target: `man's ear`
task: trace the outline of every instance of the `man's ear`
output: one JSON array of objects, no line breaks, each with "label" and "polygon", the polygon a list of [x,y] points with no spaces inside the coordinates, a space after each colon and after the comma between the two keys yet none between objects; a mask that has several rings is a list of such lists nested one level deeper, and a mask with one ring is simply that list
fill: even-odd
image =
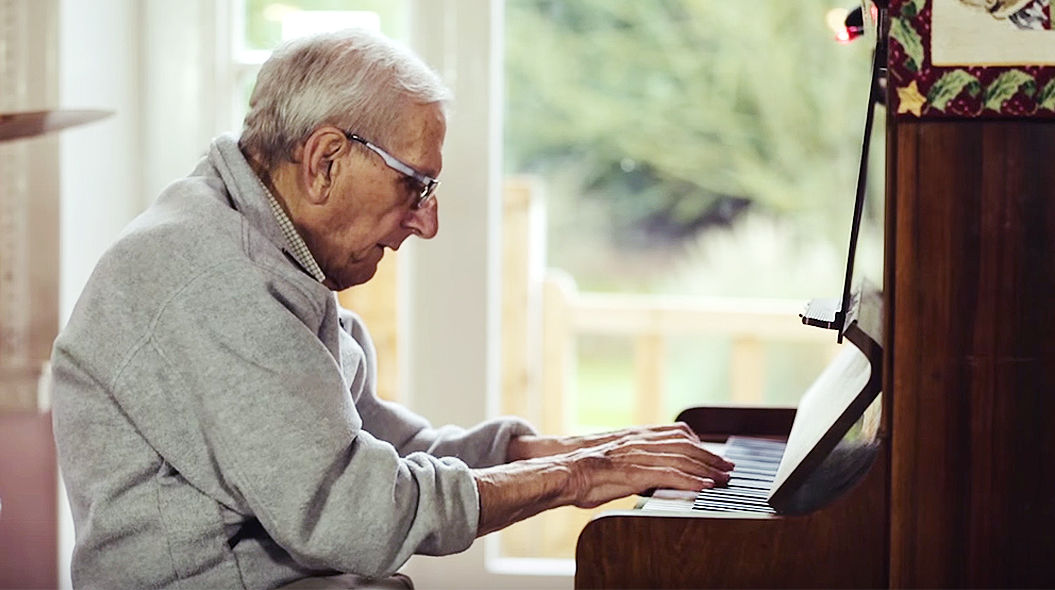
[{"label": "man's ear", "polygon": [[304,142],[299,165],[301,178],[308,200],[313,204],[324,204],[328,198],[336,175],[343,164],[340,160],[349,147],[344,133],[332,126],[325,126],[315,130]]}]

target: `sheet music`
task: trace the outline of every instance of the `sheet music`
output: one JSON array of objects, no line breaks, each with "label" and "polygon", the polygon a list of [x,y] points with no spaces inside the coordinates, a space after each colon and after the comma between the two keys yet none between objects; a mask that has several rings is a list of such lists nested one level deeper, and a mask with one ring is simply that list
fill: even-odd
[{"label": "sheet music", "polygon": [[[858,416],[845,415],[851,407],[866,397],[869,404],[873,398],[867,390],[872,374],[872,367],[869,357],[855,345],[848,343],[842,347],[839,354],[830,362],[804,394],[799,404],[794,425],[786,443],[768,439],[739,436],[729,437],[724,449],[714,445],[712,452],[725,456],[736,464],[728,487],[706,489],[696,494],[673,490],[657,490],[652,497],[639,505],[640,509],[668,511],[698,510],[735,512],[739,515],[774,513],[779,504],[782,513],[802,509],[795,501],[789,504],[788,495],[803,490],[803,481],[832,450],[821,440],[835,435],[842,437],[839,424],[856,421]],[[869,454],[868,461],[853,463],[863,468],[871,463]],[[806,459],[811,452],[822,452],[823,456]],[[780,503],[771,503],[778,492],[782,494]],[[794,473],[796,482],[788,481]],[[864,455],[852,454],[859,458]]]},{"label": "sheet music", "polygon": [[868,357],[856,346],[848,344],[841,347],[840,352],[809,387],[799,403],[796,421],[788,440],[784,456],[774,482],[774,491],[784,484],[792,471],[802,463],[808,453],[813,450],[839,417],[861,393],[868,383],[871,375],[871,367]]}]

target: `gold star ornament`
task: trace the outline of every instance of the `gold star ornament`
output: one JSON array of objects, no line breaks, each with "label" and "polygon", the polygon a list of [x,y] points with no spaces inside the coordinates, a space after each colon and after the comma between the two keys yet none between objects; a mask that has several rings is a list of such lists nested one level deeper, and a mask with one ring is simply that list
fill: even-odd
[{"label": "gold star ornament", "polygon": [[897,112],[898,114],[911,113],[917,117],[921,116],[922,109],[928,99],[919,92],[916,80],[913,80],[907,87],[900,87],[896,89],[899,101]]}]

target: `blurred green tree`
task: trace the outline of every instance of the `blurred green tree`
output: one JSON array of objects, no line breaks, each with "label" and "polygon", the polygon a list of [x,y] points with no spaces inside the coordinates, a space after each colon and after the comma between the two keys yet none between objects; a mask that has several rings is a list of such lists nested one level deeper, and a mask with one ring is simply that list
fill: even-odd
[{"label": "blurred green tree", "polygon": [[[591,227],[617,249],[662,249],[693,240],[712,226],[726,226],[744,212],[753,211],[787,218],[802,236],[824,236],[840,249],[845,245],[864,119],[871,47],[866,42],[838,45],[825,22],[826,12],[839,4],[830,0],[753,0],[742,2],[711,0],[508,0],[506,4],[506,171],[531,172],[550,178],[551,233],[575,241]],[[585,285],[607,281],[586,268],[597,263],[597,244],[588,247],[595,255],[573,260],[574,247],[556,248],[550,243],[551,263],[571,269]]]}]

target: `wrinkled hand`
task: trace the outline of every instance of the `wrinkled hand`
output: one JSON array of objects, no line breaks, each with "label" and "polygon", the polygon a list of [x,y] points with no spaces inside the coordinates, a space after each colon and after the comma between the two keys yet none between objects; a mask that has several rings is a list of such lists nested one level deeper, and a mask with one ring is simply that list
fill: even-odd
[{"label": "wrinkled hand", "polygon": [[705,449],[697,436],[684,423],[666,426],[630,428],[610,433],[581,437],[566,437],[562,443],[575,449],[559,457],[568,467],[570,474],[567,491],[573,504],[585,508],[595,507],[608,501],[652,488],[670,488],[696,491],[727,482],[733,464]]},{"label": "wrinkled hand", "polygon": [[582,448],[593,447],[615,441],[636,439],[641,440],[653,440],[666,439],[672,436],[681,436],[698,443],[699,439],[686,423],[679,423],[654,426],[637,426],[609,432],[580,436],[556,436],[524,435],[511,439],[507,449],[507,461],[512,461],[561,454]]},{"label": "wrinkled hand", "polygon": [[696,435],[684,423],[664,426],[638,427],[589,436],[557,437],[526,435],[512,439],[507,452],[508,463],[473,471],[480,499],[478,535],[483,535],[548,509],[568,504],[588,508],[622,497],[654,488],[668,488],[696,491],[728,481],[733,464],[707,451]]}]

